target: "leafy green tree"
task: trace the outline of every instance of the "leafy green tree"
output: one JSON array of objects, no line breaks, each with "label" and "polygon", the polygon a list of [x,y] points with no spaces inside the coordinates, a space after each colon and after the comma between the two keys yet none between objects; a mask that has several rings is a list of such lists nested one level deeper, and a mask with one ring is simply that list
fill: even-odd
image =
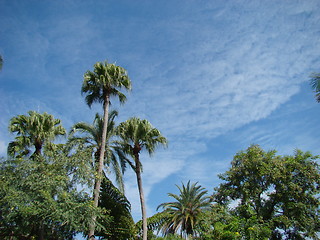
[{"label": "leafy green tree", "polygon": [[168,234],[167,236],[161,237],[155,236],[152,238],[150,239],[153,240],[183,240],[183,238],[181,238],[181,237],[174,234]]},{"label": "leafy green tree", "polygon": [[109,179],[105,177],[102,182],[101,189],[101,196],[99,202],[99,207],[107,210],[111,219],[107,219],[107,222],[101,223],[105,226],[106,231],[97,232],[97,235],[102,237],[102,239],[119,240],[128,239],[135,239],[136,232],[134,223],[133,219],[131,215],[131,205],[125,195],[116,188]]},{"label": "leafy green tree", "polygon": [[88,166],[87,158],[92,153],[88,152],[78,151],[67,157],[63,150],[55,151],[49,151],[45,150],[43,155],[35,156],[31,158],[17,158],[9,160],[2,160],[0,167],[0,233],[1,239],[8,239],[12,240],[17,239],[72,239],[75,234],[81,232],[89,227],[91,218],[87,218],[94,214],[107,221],[108,216],[100,209],[92,206],[90,196],[84,192],[79,192],[76,188],[80,185],[89,183],[93,174],[91,166]]},{"label": "leafy green tree", "polygon": [[[110,64],[106,61],[104,62],[99,62],[94,65],[94,71],[87,71],[84,76],[84,79],[82,87],[81,92],[86,95],[85,99],[89,107],[95,102],[102,103],[104,112],[103,119],[105,120],[103,125],[101,141],[101,147],[98,166],[97,175],[95,183],[94,198],[94,206],[98,206],[98,204],[100,193],[99,194],[102,178],[102,173],[104,164],[105,150],[107,134],[107,124],[110,99],[113,96],[118,97],[121,103],[125,103],[126,97],[120,90],[124,88],[124,89],[131,90],[131,82],[125,69],[121,67],[114,64]],[[89,232],[89,238],[94,238],[95,226],[91,225]]]},{"label": "leafy green tree", "polygon": [[[85,122],[80,122],[75,124],[70,131],[69,136],[68,144],[72,146],[78,146],[79,144],[87,146],[94,154],[94,160],[93,165],[96,170],[98,169],[99,159],[100,154],[101,150],[103,125],[104,121],[102,117],[97,113],[92,125]],[[114,119],[118,114],[118,112],[114,110],[110,112],[108,122],[105,151],[105,160],[104,165],[109,166],[111,165],[112,169],[115,174],[117,183],[119,185],[119,189],[124,193],[124,186],[122,176],[124,172],[126,167],[126,163],[127,159],[121,148],[116,145],[112,139],[115,135],[115,123]]]},{"label": "leafy green tree", "polygon": [[55,118],[51,115],[47,113],[40,114],[40,113],[33,111],[29,111],[27,115],[19,115],[11,119],[9,125],[9,131],[16,134],[15,141],[10,142],[8,146],[8,154],[12,156],[25,156],[30,154],[31,150],[30,148],[35,148],[33,155],[40,155],[42,149],[45,145],[53,147],[52,142],[57,136],[62,136],[66,134],[66,132],[62,125],[60,120]]},{"label": "leafy green tree", "polygon": [[319,166],[315,161],[316,157],[308,152],[304,152],[297,150],[293,156],[277,156],[275,151],[270,151],[266,152],[256,145],[252,145],[245,151],[237,153],[233,159],[231,168],[225,173],[219,176],[224,182],[216,189],[215,200],[222,204],[228,204],[233,201],[238,201],[233,213],[241,219],[241,235],[246,239],[303,239],[308,238],[318,239],[317,234],[320,230],[319,209],[320,174],[319,170]]},{"label": "leafy green tree", "polygon": [[311,77],[310,83],[312,88],[315,92],[316,93],[315,97],[318,103],[319,101],[320,103],[320,73],[314,73]]},{"label": "leafy green tree", "polygon": [[162,136],[159,130],[155,128],[146,120],[142,120],[138,118],[133,117],[126,121],[119,124],[117,132],[120,139],[119,143],[125,153],[129,154],[133,158],[134,162],[129,162],[130,166],[132,167],[136,174],[141,206],[143,224],[143,240],[147,240],[147,223],[145,203],[142,181],[141,172],[142,174],[142,165],[140,159],[140,151],[145,150],[151,155],[154,153],[158,145],[162,145],[166,146],[167,142],[166,138]]},{"label": "leafy green tree", "polygon": [[211,197],[207,195],[207,191],[202,187],[196,183],[190,184],[190,181],[188,181],[187,185],[182,184],[182,187],[177,186],[180,192],[179,195],[171,193],[168,193],[168,196],[173,197],[176,201],[159,204],[158,209],[163,207],[164,211],[170,216],[164,222],[161,227],[162,230],[165,236],[170,233],[176,233],[180,232],[181,237],[185,237],[185,239],[188,239],[188,236],[196,236],[196,226],[199,222],[200,217],[202,213],[210,207],[211,203]]},{"label": "leafy green tree", "polygon": [[240,236],[239,230],[241,227],[241,222],[239,218],[231,213],[227,208],[222,205],[218,204],[212,204],[209,210],[204,211],[199,220],[199,224],[196,226],[196,230],[199,234],[199,239],[204,240],[209,240],[213,239],[218,240],[236,240],[241,239],[241,234]]}]

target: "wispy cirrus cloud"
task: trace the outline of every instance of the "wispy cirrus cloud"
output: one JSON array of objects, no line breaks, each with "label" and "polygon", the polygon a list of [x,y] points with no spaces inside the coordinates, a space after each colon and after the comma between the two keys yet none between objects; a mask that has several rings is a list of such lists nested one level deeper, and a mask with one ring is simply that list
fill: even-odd
[{"label": "wispy cirrus cloud", "polygon": [[[277,9],[267,4],[258,5],[230,3],[210,11],[210,8],[206,9],[206,19],[199,18],[203,11],[195,12],[188,22],[183,16],[171,19],[169,28],[172,29],[170,39],[175,47],[173,52],[166,52],[158,62],[148,74],[149,81],[145,81],[139,88],[128,106],[139,106],[131,110],[129,108],[127,114],[145,115],[161,130],[180,148],[185,148],[187,152],[181,152],[186,167],[181,169],[187,176],[204,180],[211,175],[205,169],[207,158],[202,163],[200,158],[193,162],[192,156],[205,150],[198,149],[194,143],[204,142],[243,126],[266,118],[288,101],[300,91],[300,85],[306,80],[305,75],[319,63],[319,53],[316,22],[319,17],[314,11],[316,5],[314,1],[311,5],[295,3],[288,7],[285,3],[277,3]],[[216,166],[217,160],[207,168]],[[269,135],[269,139],[275,139],[275,135]],[[171,153],[178,153],[173,148]],[[226,167],[229,162],[223,162]],[[159,25],[169,24],[163,22]],[[175,156],[180,154],[171,154]]]}]

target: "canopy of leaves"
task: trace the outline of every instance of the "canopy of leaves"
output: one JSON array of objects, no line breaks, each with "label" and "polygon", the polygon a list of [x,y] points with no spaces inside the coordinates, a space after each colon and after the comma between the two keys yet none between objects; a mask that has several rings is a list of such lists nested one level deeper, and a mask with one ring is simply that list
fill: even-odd
[{"label": "canopy of leaves", "polygon": [[140,119],[135,117],[133,117],[124,122],[120,123],[117,129],[117,133],[121,140],[120,144],[122,145],[125,152],[129,154],[135,159],[136,154],[139,154],[141,150],[145,149],[149,154],[153,153],[158,145],[166,145],[167,141],[166,138],[162,136],[159,130],[153,127],[149,121]]},{"label": "canopy of leaves", "polygon": [[[94,154],[94,160],[92,164],[95,169],[97,169],[101,148],[102,140],[103,118],[97,113],[94,120],[92,124],[89,124],[85,122],[81,122],[74,124],[70,132],[69,136],[68,145],[73,148],[81,146],[90,149]],[[126,164],[128,160],[120,147],[115,143],[114,138],[116,137],[115,128],[115,118],[118,114],[118,112],[114,110],[109,113],[108,122],[106,143],[105,160],[105,166],[111,167],[113,173],[114,173],[119,188],[123,193],[124,189],[124,185],[122,177],[123,174],[126,169]]]},{"label": "canopy of leaves", "polygon": [[76,152],[71,156],[67,156],[62,150],[55,152],[47,152],[42,156],[38,156],[31,158],[5,160],[1,161],[0,176],[0,231],[2,239],[31,239],[35,238],[40,239],[71,239],[78,232],[88,229],[90,222],[88,216],[96,214],[107,222],[107,217],[102,210],[93,207],[91,199],[86,193],[77,191],[77,186],[84,184],[89,184],[93,174],[87,160],[91,153],[89,152]]},{"label": "canopy of leaves", "polygon": [[111,64],[106,61],[104,62],[97,62],[94,66],[94,71],[87,71],[84,76],[84,79],[81,91],[83,94],[87,94],[85,98],[88,105],[91,106],[95,102],[106,104],[106,97],[114,96],[118,97],[121,103],[126,102],[126,96],[119,90],[123,89],[130,90],[131,88],[131,82],[125,69],[121,67],[114,64]]},{"label": "canopy of leaves", "polygon": [[157,208],[164,208],[165,216],[165,221],[161,225],[161,229],[165,236],[166,235],[172,233],[176,233],[180,230],[181,236],[195,235],[196,226],[198,223],[201,215],[204,211],[210,207],[211,203],[211,198],[207,194],[207,190],[206,190],[196,183],[190,184],[190,181],[188,181],[187,185],[182,184],[183,187],[177,186],[181,194],[177,195],[172,193],[167,194],[175,199],[175,201],[160,204]]},{"label": "canopy of leaves", "polygon": [[103,239],[118,240],[128,239],[134,239],[136,231],[135,226],[133,219],[131,215],[131,204],[124,195],[124,194],[117,189],[108,178],[104,177],[101,187],[101,195],[99,203],[99,207],[107,210],[110,216],[110,218],[105,223],[104,227],[107,231],[101,231],[95,234]]},{"label": "canopy of leaves", "polygon": [[21,156],[29,155],[31,148],[35,149],[34,153],[41,154],[41,149],[46,145],[50,145],[51,143],[57,136],[66,134],[66,131],[61,124],[60,120],[55,118],[51,115],[47,113],[40,114],[40,113],[33,111],[29,111],[27,115],[19,115],[11,119],[9,125],[9,131],[16,134],[15,141],[9,143],[8,150],[9,155],[14,156],[14,155]]},{"label": "canopy of leaves", "polygon": [[307,152],[297,150],[293,156],[277,156],[275,151],[266,152],[256,145],[253,145],[246,150],[238,153],[232,162],[232,167],[225,173],[219,176],[224,182],[216,189],[215,200],[221,204],[238,203],[232,212],[241,219],[242,229],[240,233],[248,239],[282,239],[282,237],[289,239],[304,239],[308,237],[318,239],[317,234],[320,230],[319,209],[320,174],[319,170],[319,166],[315,161],[316,157]]}]

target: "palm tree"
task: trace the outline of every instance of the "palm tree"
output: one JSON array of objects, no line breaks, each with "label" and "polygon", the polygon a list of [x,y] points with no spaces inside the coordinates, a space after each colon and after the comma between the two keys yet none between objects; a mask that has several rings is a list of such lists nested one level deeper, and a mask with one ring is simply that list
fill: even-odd
[{"label": "palm tree", "polygon": [[316,93],[316,98],[317,102],[320,102],[320,73],[314,73],[311,77],[310,83],[312,87],[312,88]]},{"label": "palm tree", "polygon": [[108,178],[103,178],[101,186],[101,196],[99,200],[99,207],[104,208],[109,211],[108,213],[112,218],[112,220],[109,219],[104,225],[108,230],[107,232],[103,231],[96,234],[105,239],[119,240],[128,239],[133,239],[135,231],[135,226],[134,221],[131,215],[131,205],[130,203],[123,193],[118,190],[112,183]]},{"label": "palm tree", "polygon": [[0,56],[0,71],[2,69],[3,63],[3,59],[1,55]]},{"label": "palm tree", "polygon": [[[93,166],[97,171],[98,166],[101,148],[102,140],[101,141],[104,120],[97,112],[94,120],[92,125],[85,122],[79,122],[74,125],[69,133],[68,145],[74,146],[79,144],[83,144],[94,151],[94,159]],[[124,192],[124,186],[122,176],[125,170],[126,166],[127,158],[119,147],[115,145],[111,138],[115,136],[115,117],[118,116],[118,112],[114,110],[109,113],[107,132],[105,158],[106,162],[104,164],[108,166],[111,165],[115,174],[116,180],[118,185],[121,192]],[[82,134],[80,136],[74,135],[78,132]]]},{"label": "palm tree", "polygon": [[141,172],[141,164],[139,156],[141,150],[146,149],[150,156],[155,150],[158,145],[167,145],[167,139],[161,135],[160,131],[155,128],[146,120],[141,120],[135,117],[119,124],[117,132],[120,138],[120,142],[119,143],[127,154],[129,154],[135,161],[128,164],[132,167],[136,174],[137,181],[140,198],[142,215],[143,225],[143,240],[147,240],[147,222],[146,213],[145,202],[142,183]]},{"label": "palm tree", "polygon": [[172,233],[177,233],[180,229],[180,235],[185,237],[186,240],[190,236],[195,235],[195,227],[198,222],[200,216],[203,211],[209,209],[211,201],[210,197],[206,195],[208,191],[196,183],[190,185],[190,181],[188,181],[187,185],[182,184],[182,187],[177,186],[181,194],[177,195],[172,193],[168,193],[168,196],[172,197],[177,201],[171,202],[163,203],[159,205],[157,209],[162,208],[167,213],[167,217],[161,228],[165,236],[166,235]]},{"label": "palm tree", "polygon": [[34,147],[35,151],[34,151],[33,155],[41,155],[41,151],[43,146],[52,144],[51,143],[57,136],[66,134],[66,131],[61,124],[61,122],[59,119],[55,119],[51,114],[45,113],[41,114],[35,111],[29,111],[27,115],[19,115],[10,119],[9,130],[12,133],[16,133],[15,141],[10,142],[8,146],[8,155],[13,156],[23,156],[27,155],[31,152],[30,148]]},{"label": "palm tree", "polygon": [[[104,63],[100,62],[96,63],[93,71],[87,71],[84,75],[84,79],[81,91],[83,95],[86,94],[85,100],[90,108],[94,102],[103,103],[104,114],[103,118],[104,120],[101,141],[101,147],[98,166],[97,174],[95,184],[95,188],[93,193],[94,201],[94,206],[98,207],[98,204],[100,193],[99,194],[101,184],[102,174],[104,163],[105,149],[107,133],[107,125],[109,105],[111,96],[115,96],[119,98],[120,103],[124,103],[127,97],[119,90],[124,89],[131,90],[131,82],[125,69],[121,67],[114,64],[109,64],[106,60]],[[96,219],[95,215],[93,218],[93,223],[89,231],[89,238],[94,238],[95,227],[94,223]]]}]

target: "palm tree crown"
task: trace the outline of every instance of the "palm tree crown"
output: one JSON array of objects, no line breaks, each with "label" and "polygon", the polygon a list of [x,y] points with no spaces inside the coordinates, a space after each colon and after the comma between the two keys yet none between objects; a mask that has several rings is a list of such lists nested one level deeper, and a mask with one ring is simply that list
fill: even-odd
[{"label": "palm tree crown", "polygon": [[141,150],[145,149],[151,156],[159,145],[167,145],[167,141],[165,137],[162,136],[159,130],[153,127],[149,121],[141,119],[134,117],[120,124],[117,131],[119,136],[122,140],[121,142],[125,151],[129,154],[134,158],[139,154]]},{"label": "palm tree crown", "polygon": [[96,63],[93,71],[87,71],[84,76],[84,80],[81,91],[83,94],[87,94],[85,98],[88,105],[91,106],[95,102],[106,104],[106,97],[117,96],[122,104],[126,101],[126,96],[120,92],[121,87],[128,90],[131,90],[131,82],[129,78],[125,69],[121,67],[114,64],[109,64],[106,60],[104,63],[100,62]]},{"label": "palm tree crown", "polygon": [[34,154],[40,155],[42,147],[46,144],[50,144],[57,136],[66,134],[66,131],[61,124],[60,120],[55,118],[51,115],[47,113],[40,114],[40,113],[33,111],[29,111],[27,115],[19,115],[10,119],[9,130],[12,133],[16,133],[15,141],[9,143],[8,150],[8,155],[14,155],[19,153],[19,156],[27,155],[31,152],[30,147],[34,147],[35,149]]},{"label": "palm tree crown", "polygon": [[170,233],[176,233],[180,230],[181,236],[185,236],[186,239],[188,235],[194,235],[195,233],[194,229],[197,223],[202,212],[210,207],[211,199],[207,194],[207,190],[202,187],[196,183],[190,184],[190,181],[188,181],[187,185],[182,184],[182,187],[177,186],[181,194],[177,195],[172,193],[168,193],[168,196],[173,197],[176,201],[159,204],[158,209],[162,207],[167,214],[168,214],[166,220],[163,224],[161,228],[164,234],[166,235]]}]

